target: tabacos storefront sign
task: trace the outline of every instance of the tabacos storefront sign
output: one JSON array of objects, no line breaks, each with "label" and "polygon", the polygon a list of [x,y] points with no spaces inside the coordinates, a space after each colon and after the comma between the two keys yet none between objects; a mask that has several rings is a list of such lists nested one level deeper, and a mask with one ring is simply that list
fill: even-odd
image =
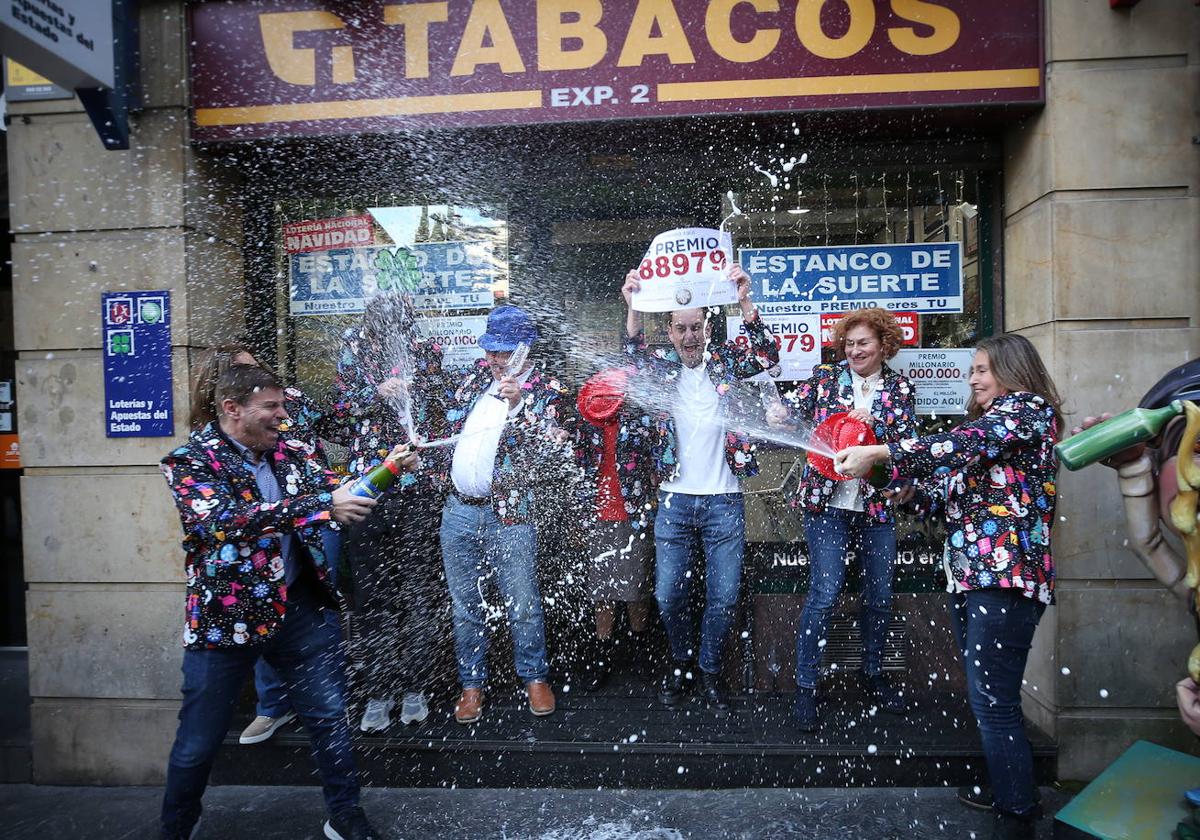
[{"label": "tabacos storefront sign", "polygon": [[205,141],[377,131],[406,127],[449,127],[645,117],[848,108],[1035,103],[1043,101],[1041,0],[595,0],[448,0],[398,3],[373,0],[230,0],[191,4],[191,81],[195,139]]}]

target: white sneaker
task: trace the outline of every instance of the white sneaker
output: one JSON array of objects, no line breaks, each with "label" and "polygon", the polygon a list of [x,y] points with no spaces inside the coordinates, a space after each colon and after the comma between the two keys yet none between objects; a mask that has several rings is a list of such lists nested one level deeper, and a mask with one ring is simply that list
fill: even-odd
[{"label": "white sneaker", "polygon": [[381,731],[391,725],[390,712],[394,707],[394,701],[388,700],[369,699],[359,729],[364,732]]},{"label": "white sneaker", "polygon": [[400,719],[403,724],[413,724],[422,722],[427,718],[429,711],[427,700],[423,692],[409,692],[404,695]]},{"label": "white sneaker", "polygon": [[280,717],[258,716],[244,729],[239,738],[239,743],[243,745],[255,744],[269,739],[282,726],[295,719],[296,713],[289,711]]}]

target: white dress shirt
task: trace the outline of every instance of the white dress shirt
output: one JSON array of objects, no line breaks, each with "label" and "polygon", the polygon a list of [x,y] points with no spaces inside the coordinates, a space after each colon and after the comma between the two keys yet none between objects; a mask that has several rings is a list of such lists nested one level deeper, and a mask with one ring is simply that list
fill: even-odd
[{"label": "white dress shirt", "polygon": [[[500,382],[494,379],[485,392],[478,398],[465,421],[460,439],[455,447],[451,468],[451,478],[456,489],[462,495],[477,498],[490,497],[498,445],[506,422],[521,411],[521,403],[514,409],[510,410],[507,401],[497,398]],[[516,378],[518,385],[523,386],[533,371],[532,366]]]},{"label": "white dress shirt", "polygon": [[676,401],[671,413],[675,423],[678,448],[678,472],[675,478],[660,485],[660,491],[697,495],[740,493],[740,484],[729,468],[725,454],[725,426],[716,389],[708,375],[705,364],[695,368],[681,367],[677,383]]},{"label": "white dress shirt", "polygon": [[[863,377],[851,370],[851,374],[854,404],[854,409],[870,413],[882,379],[882,369],[868,377]],[[838,482],[830,499],[829,506],[837,508],[862,512],[864,508],[862,498],[862,481],[853,479]]]}]

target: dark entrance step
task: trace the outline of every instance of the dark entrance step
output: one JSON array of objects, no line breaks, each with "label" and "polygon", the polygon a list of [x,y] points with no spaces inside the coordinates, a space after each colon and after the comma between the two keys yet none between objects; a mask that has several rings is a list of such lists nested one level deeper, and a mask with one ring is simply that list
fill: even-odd
[{"label": "dark entrance step", "polygon": [[[516,693],[490,698],[482,721],[467,727],[453,721],[449,702],[438,703],[425,723],[408,728],[395,721],[386,733],[357,737],[359,759],[367,782],[377,786],[698,788],[961,785],[984,778],[983,759],[975,723],[961,695],[926,691],[915,697],[913,710],[904,718],[871,711],[855,680],[835,681],[828,686],[820,730],[805,734],[791,727],[791,696],[761,694],[736,696],[732,713],[721,718],[694,699],[673,711],[658,704],[650,682],[631,676],[593,695],[559,691],[559,711],[549,718],[534,718]],[[316,781],[304,734],[292,725],[267,742],[249,747],[238,746],[233,733],[222,749],[212,778],[216,784],[302,784]],[[1056,748],[1050,738],[1030,727],[1038,784],[1052,782]]]}]

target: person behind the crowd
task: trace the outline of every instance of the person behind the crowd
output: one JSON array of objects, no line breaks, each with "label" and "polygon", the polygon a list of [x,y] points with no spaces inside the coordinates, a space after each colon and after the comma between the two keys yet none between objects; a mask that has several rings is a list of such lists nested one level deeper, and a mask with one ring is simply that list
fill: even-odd
[{"label": "person behind the crowd", "polygon": [[[359,727],[363,732],[382,731],[390,725],[396,698],[401,698],[400,721],[405,724],[417,724],[428,717],[428,690],[439,662],[436,639],[446,597],[437,542],[438,516],[442,503],[439,486],[430,478],[436,451],[430,452],[421,471],[401,476],[384,495],[372,517],[349,529],[344,550],[353,581],[355,617],[351,644],[368,699]],[[360,323],[345,332],[337,367],[333,413],[352,430],[348,468],[352,474],[363,474],[378,466],[396,443],[407,442],[412,434],[425,441],[444,436],[445,389],[441,347],[417,335],[412,303],[401,293],[381,293],[368,301]]]},{"label": "person behind the crowd", "polygon": [[[231,342],[217,345],[202,352],[193,366],[189,428],[195,432],[218,418],[214,402],[216,382],[232,364],[262,366],[248,345],[241,342]],[[240,735],[239,743],[245,745],[255,744],[268,740],[283,726],[295,719],[282,682],[268,663],[261,659],[255,664],[256,716]],[[301,441],[323,465],[329,466],[320,436],[339,443],[345,437],[333,417],[295,387],[285,387],[285,408],[289,416],[286,424],[288,437]],[[335,585],[343,533],[335,522],[321,529],[330,577]]]},{"label": "person behind the crowd", "polygon": [[[863,587],[860,625],[863,653],[863,676],[868,695],[885,711],[901,714],[908,709],[903,692],[891,684],[883,674],[883,652],[892,612],[892,586],[896,553],[896,529],[892,506],[875,487],[862,480],[833,481],[807,464],[796,494],[788,502],[804,511],[804,528],[810,563],[810,588],[799,621],[796,649],[796,691],[794,713],[798,727],[808,732],[817,729],[819,667],[831,615],[845,580],[847,555],[852,549],[863,570]],[[810,378],[787,396],[787,403],[767,412],[771,425],[815,427],[832,415],[843,413],[869,426],[879,442],[892,443],[914,436],[915,397],[911,382],[886,364],[902,346],[903,334],[893,315],[881,308],[865,308],[846,314],[833,327],[832,344],[845,358],[836,364],[816,366]]]},{"label": "person behind the crowd", "polygon": [[968,421],[949,432],[872,446],[851,447],[835,455],[835,469],[845,474],[863,477],[878,463],[889,464],[892,477],[916,479],[919,483],[892,494],[896,501],[913,503],[919,512],[944,516],[948,532],[943,561],[951,598],[953,624],[966,671],[969,700],[981,732],[995,815],[993,838],[1033,838],[1037,806],[1030,745],[1024,729],[1021,701],[1023,675],[1036,626],[1054,596],[1055,569],[1051,549],[1051,531],[1054,521],[1057,460],[1054,451],[1062,421],[1061,399],[1034,346],[1023,336],[1006,334],[983,339],[977,346],[969,378]]},{"label": "person behind the crowd", "polygon": [[475,723],[483,714],[487,676],[488,635],[486,608],[486,578],[494,575],[512,630],[515,669],[526,690],[530,712],[538,717],[554,713],[556,702],[549,680],[543,611],[536,570],[535,486],[573,457],[561,440],[571,430],[564,428],[565,390],[557,380],[535,366],[533,353],[515,370],[508,364],[520,346],[536,349],[539,334],[528,314],[519,307],[504,304],[492,310],[479,343],[485,354],[454,394],[446,413],[451,435],[461,435],[453,449],[440,531],[442,557],[451,598],[455,645],[461,694],[455,706],[455,719],[462,724]]},{"label": "person behind the crowd", "polygon": [[[182,526],[187,585],[183,630],[183,699],[176,736],[170,752],[161,817],[161,836],[175,840],[191,837],[202,810],[201,801],[214,758],[229,725],[239,691],[259,658],[264,657],[284,682],[289,700],[308,732],[324,789],[328,817],[323,832],[334,840],[378,838],[359,804],[359,784],[346,717],[341,629],[320,530],[332,520],[347,524],[366,518],[375,503],[345,488],[303,441],[284,437],[280,430],[288,418],[283,386],[271,372],[254,365],[233,365],[216,380],[214,400],[220,414],[162,460],[161,469],[175,499]],[[397,447],[395,454],[406,470],[415,465],[416,456]]]},{"label": "person behind the crowd", "polygon": [[676,707],[693,688],[696,660],[695,625],[688,611],[693,546],[697,541],[704,547],[706,603],[701,624],[698,665],[706,704],[723,713],[731,707],[729,693],[720,674],[724,647],[736,619],[745,541],[745,515],[740,479],[758,474],[757,460],[747,435],[728,426],[726,412],[733,384],[777,365],[779,358],[778,345],[767,331],[751,299],[750,278],[738,265],[729,268],[729,277],[737,283],[739,308],[749,343],[744,348],[732,340],[714,344],[707,309],[682,309],[671,312],[667,333],[673,349],[648,351],[641,313],[633,309],[632,296],[642,286],[636,269],[627,273],[622,290],[627,309],[627,352],[655,383],[671,413],[671,424],[677,439],[677,464],[664,466],[667,477],[659,487],[659,505],[654,527],[656,547],[656,596],[669,644],[671,661],[658,697],[665,706]]},{"label": "person behind the crowd", "polygon": [[637,373],[629,368],[610,368],[593,375],[581,389],[577,399],[579,414],[588,423],[579,425],[579,457],[590,480],[586,578],[588,592],[594,603],[595,650],[588,661],[584,689],[592,692],[601,688],[610,677],[615,645],[614,636],[618,605],[624,605],[630,633],[636,638],[647,632],[650,617],[649,602],[653,597],[654,521],[658,485],[675,461],[675,438],[668,411],[639,405],[627,386],[630,376]]}]

